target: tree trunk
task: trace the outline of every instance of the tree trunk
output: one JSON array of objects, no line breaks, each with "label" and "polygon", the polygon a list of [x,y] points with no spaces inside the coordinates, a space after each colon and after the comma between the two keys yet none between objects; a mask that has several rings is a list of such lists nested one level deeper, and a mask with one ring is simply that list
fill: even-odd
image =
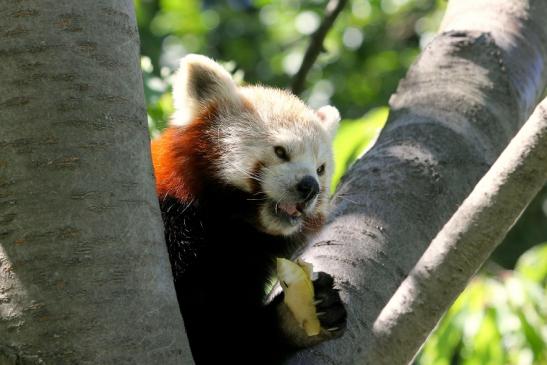
[{"label": "tree trunk", "polygon": [[1,23],[0,106],[2,118],[0,126],[0,364],[187,364],[191,361],[172,281],[163,235],[161,218],[154,187],[139,59],[139,45],[132,1],[2,0],[0,4]]},{"label": "tree trunk", "polygon": [[[545,99],[511,142],[488,172],[479,182],[458,209],[433,240],[420,259],[397,290],[374,323],[374,350],[369,359],[390,352],[394,347],[399,354],[413,354],[421,345],[430,331],[449,306],[464,289],[469,279],[485,261],[534,197],[547,181],[547,99]],[[369,362],[376,363],[381,360],[377,359]]]},{"label": "tree trunk", "polygon": [[355,164],[343,180],[334,198],[334,210],[330,222],[317,241],[306,253],[304,258],[314,263],[314,268],[334,274],[348,308],[348,331],[343,338],[299,354],[288,362],[294,364],[405,364],[411,360],[446,308],[435,308],[434,296],[456,296],[461,289],[458,285],[444,287],[442,291],[422,295],[417,300],[421,306],[419,313],[407,302],[397,309],[402,313],[412,314],[414,323],[424,323],[410,331],[386,333],[382,331],[379,315],[402,282],[414,268],[432,240],[496,159],[530,114],[544,89],[547,79],[547,7],[543,0],[473,0],[451,0],[439,36],[426,48],[400,84],[396,94],[390,100],[390,118],[374,148]]}]

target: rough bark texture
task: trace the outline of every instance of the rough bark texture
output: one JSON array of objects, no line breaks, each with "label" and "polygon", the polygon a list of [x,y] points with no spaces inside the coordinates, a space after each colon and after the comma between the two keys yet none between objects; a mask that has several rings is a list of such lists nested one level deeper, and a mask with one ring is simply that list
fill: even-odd
[{"label": "rough bark texture", "polygon": [[383,310],[374,324],[374,351],[367,358],[370,363],[377,363],[395,347],[400,354],[408,354],[404,362],[409,362],[415,352],[425,340],[430,331],[457,296],[465,287],[469,279],[490,255],[495,247],[504,237],[537,193],[547,183],[547,99],[545,99],[494,164],[434,239],[420,259]]},{"label": "rough bark texture", "polygon": [[[297,364],[406,364],[418,349],[399,346],[407,337],[429,334],[442,311],[433,312],[438,318],[426,321],[428,325],[405,332],[390,340],[396,345],[387,350],[375,344],[379,338],[373,327],[381,311],[416,264],[432,240],[499,155],[533,110],[547,80],[547,6],[543,0],[451,0],[439,36],[427,47],[407,75],[390,101],[391,110],[388,122],[374,148],[348,172],[334,198],[335,207],[331,221],[316,243],[305,255],[305,259],[313,262],[315,268],[335,275],[348,309],[349,330],[343,338],[299,354],[288,363]],[[462,288],[448,286],[434,295],[456,295]],[[424,295],[418,299],[424,306],[423,314],[431,315],[426,308],[431,298]]]},{"label": "rough bark texture", "polygon": [[0,299],[0,364],[184,364],[190,361],[175,295],[163,236],[161,219],[154,188],[139,60],[139,45],[132,1],[0,0],[0,79]]}]

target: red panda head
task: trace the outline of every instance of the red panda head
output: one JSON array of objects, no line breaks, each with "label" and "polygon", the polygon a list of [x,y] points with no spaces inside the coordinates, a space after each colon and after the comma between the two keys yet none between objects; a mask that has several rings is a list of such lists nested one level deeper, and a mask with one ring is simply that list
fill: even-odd
[{"label": "red panda head", "polygon": [[338,111],[333,107],[327,106],[315,111],[286,91],[258,86],[238,87],[229,73],[211,59],[197,55],[189,55],[182,59],[180,68],[175,77],[173,95],[176,110],[171,124],[181,131],[181,138],[186,138],[189,133],[199,134],[209,142],[195,146],[196,140],[185,140],[187,148],[200,149],[200,154],[208,165],[200,167],[201,173],[207,169],[223,185],[242,190],[255,206],[255,216],[252,220],[259,230],[275,235],[290,235],[305,229],[315,229],[322,223],[328,206],[329,186],[333,168],[331,143],[340,119]]}]

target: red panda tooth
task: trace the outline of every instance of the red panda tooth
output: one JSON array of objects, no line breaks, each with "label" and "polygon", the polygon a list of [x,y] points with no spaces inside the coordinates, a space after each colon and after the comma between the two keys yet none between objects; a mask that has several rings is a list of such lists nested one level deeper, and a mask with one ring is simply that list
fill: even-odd
[{"label": "red panda tooth", "polygon": [[297,209],[296,204],[292,203],[284,202],[285,203],[280,203],[278,206],[279,208],[289,215],[294,215],[297,213],[299,213]]}]

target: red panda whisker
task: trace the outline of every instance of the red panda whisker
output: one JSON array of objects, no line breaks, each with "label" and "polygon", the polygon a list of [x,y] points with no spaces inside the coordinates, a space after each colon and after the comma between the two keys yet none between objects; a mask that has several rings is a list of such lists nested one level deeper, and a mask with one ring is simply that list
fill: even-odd
[{"label": "red panda whisker", "polygon": [[285,198],[288,193],[288,191],[285,191],[280,198],[275,200],[275,211],[277,215],[278,211],[278,204],[282,202],[281,201]]},{"label": "red panda whisker", "polygon": [[245,200],[252,201],[265,201],[268,199],[266,198],[248,198]]},{"label": "red panda whisker", "polygon": [[342,194],[335,196],[336,199],[340,199],[348,202],[354,204],[358,204],[357,202],[347,198]]},{"label": "red panda whisker", "polygon": [[250,178],[259,182],[262,183],[264,182],[261,177],[255,175],[250,172],[246,171],[229,161],[228,162],[231,166],[237,170]]}]

